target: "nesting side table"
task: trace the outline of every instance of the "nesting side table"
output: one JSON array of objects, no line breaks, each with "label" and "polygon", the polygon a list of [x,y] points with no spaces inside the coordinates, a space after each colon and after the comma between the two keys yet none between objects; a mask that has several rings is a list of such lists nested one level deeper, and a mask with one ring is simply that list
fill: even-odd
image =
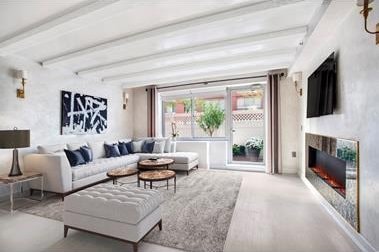
[{"label": "nesting side table", "polygon": [[0,183],[6,184],[10,186],[10,211],[13,212],[14,210],[14,185],[16,184],[25,182],[33,180],[40,179],[41,183],[41,201],[44,195],[43,192],[43,186],[44,182],[43,179],[43,175],[42,173],[34,172],[24,172],[21,176],[16,176],[0,175]]}]

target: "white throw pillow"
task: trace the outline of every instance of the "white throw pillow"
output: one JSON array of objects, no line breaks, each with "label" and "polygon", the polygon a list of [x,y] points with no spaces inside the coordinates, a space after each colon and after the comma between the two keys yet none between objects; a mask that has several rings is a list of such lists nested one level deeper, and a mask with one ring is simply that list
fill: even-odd
[{"label": "white throw pillow", "polygon": [[37,148],[39,153],[42,154],[51,154],[59,152],[63,152],[65,148],[66,149],[67,149],[67,145],[65,144],[58,144],[54,145],[48,145],[38,146]]},{"label": "white throw pillow", "polygon": [[88,142],[88,146],[91,148],[93,155],[93,159],[96,160],[94,159],[104,158],[105,156],[104,141],[97,141],[95,142]]},{"label": "white throw pillow", "polygon": [[164,153],[165,145],[165,140],[160,140],[162,141],[155,141],[154,146],[153,153]]},{"label": "white throw pillow", "polygon": [[141,153],[142,151],[142,147],[144,143],[144,140],[140,140],[142,141],[132,141],[132,146],[134,154],[135,153]]},{"label": "white throw pillow", "polygon": [[165,153],[169,153],[170,151],[171,141],[172,141],[170,137],[157,137],[155,138],[154,139],[154,140],[159,142],[161,141],[165,141],[164,150]]}]

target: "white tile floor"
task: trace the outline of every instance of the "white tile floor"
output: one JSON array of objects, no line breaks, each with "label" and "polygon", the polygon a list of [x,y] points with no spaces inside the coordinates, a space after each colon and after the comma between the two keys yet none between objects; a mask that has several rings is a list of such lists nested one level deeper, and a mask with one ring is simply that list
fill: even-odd
[{"label": "white tile floor", "polygon": [[[299,178],[291,176],[274,176],[261,173],[240,173],[244,176],[225,246],[225,252],[262,251],[345,251],[360,251],[350,239],[324,210],[310,190],[303,184]],[[121,251],[125,252],[132,251],[130,245],[117,241],[81,232],[70,231],[69,236],[65,241],[63,237],[63,227],[61,222],[35,216],[15,211],[13,215],[6,211],[0,210],[0,251],[28,252],[51,251],[48,248],[54,245],[55,251],[76,251],[87,252]],[[147,243],[140,243],[139,252],[173,252],[178,250]]]}]

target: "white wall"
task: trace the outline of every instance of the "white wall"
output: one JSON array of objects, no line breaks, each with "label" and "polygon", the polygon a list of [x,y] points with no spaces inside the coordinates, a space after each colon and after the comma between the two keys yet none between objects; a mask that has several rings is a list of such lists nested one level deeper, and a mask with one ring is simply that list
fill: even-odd
[{"label": "white wall", "polygon": [[[378,149],[379,135],[379,46],[375,44],[375,37],[365,32],[363,28],[363,19],[353,1],[333,1],[308,43],[299,59],[290,72],[303,71],[303,85],[307,94],[307,77],[335,50],[338,54],[338,107],[334,114],[318,118],[306,119],[305,113],[306,109],[306,96],[303,97],[301,104],[301,121],[303,128],[301,145],[302,153],[301,169],[300,174],[304,177],[305,167],[304,153],[305,149],[304,134],[306,132],[324,135],[358,140],[360,144],[360,176],[359,183],[360,211],[361,234],[379,251],[379,153]],[[374,23],[379,22],[379,3],[375,1],[373,11],[370,15],[369,27],[373,29]]]},{"label": "white wall", "polygon": [[134,88],[133,91],[134,121],[134,127],[133,129],[134,137],[146,137],[147,135],[147,94],[145,86],[140,88]]},{"label": "white wall", "polygon": [[209,149],[210,157],[209,156],[210,164],[210,168],[226,168],[227,162],[228,152],[227,148],[228,146],[227,141],[210,141],[210,145]]},{"label": "white wall", "polygon": [[[89,139],[114,139],[133,135],[133,114],[130,106],[127,110],[122,110],[122,88],[118,86],[107,85],[102,83],[83,79],[71,73],[53,69],[47,69],[34,62],[18,57],[0,57],[0,129],[11,129],[16,126],[20,129],[31,129],[31,142],[32,146],[36,146],[40,144],[50,144],[72,142],[80,142]],[[61,90],[80,92],[86,94],[103,97],[108,99],[108,128],[106,134],[77,136],[60,134],[61,114]],[[20,99],[16,97],[16,89],[20,87],[20,81],[14,78],[14,69],[20,69],[27,70],[30,76],[26,84],[26,99]],[[11,162],[11,150],[0,150],[0,173],[8,173]]]},{"label": "white wall", "polygon": [[[299,123],[300,117],[299,107],[301,98],[296,92],[294,84],[290,78],[287,78],[280,81],[280,110],[281,116],[280,120],[281,142],[281,161],[282,173],[289,173],[294,174],[298,173],[299,166],[298,161],[300,125]],[[292,152],[296,152],[296,157],[292,157]]]}]

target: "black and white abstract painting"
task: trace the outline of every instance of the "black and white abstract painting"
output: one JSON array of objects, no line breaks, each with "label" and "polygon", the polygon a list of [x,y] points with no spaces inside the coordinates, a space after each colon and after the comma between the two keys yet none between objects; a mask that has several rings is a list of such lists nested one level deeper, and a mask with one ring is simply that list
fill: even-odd
[{"label": "black and white abstract painting", "polygon": [[63,135],[67,135],[72,134],[76,135],[89,134],[98,134],[105,133],[107,126],[107,99],[73,92],[62,91],[62,112],[61,131]]}]

